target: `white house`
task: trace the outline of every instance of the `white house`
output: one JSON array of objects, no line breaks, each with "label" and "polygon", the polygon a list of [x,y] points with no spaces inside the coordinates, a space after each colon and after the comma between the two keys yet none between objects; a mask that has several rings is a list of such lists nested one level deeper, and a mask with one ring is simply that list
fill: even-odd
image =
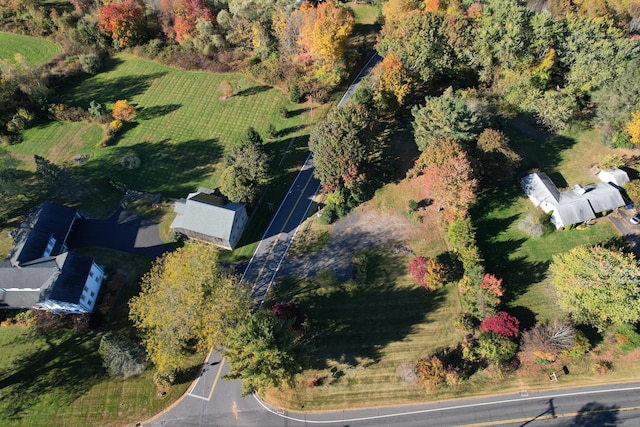
[{"label": "white house", "polygon": [[0,264],[0,308],[37,308],[59,313],[75,313],[92,312],[105,274],[103,269],[94,262],[93,258],[67,251],[66,241],[75,221],[79,217],[77,210],[49,202],[45,202],[33,211],[21,226],[9,257]]},{"label": "white house", "polygon": [[175,201],[174,210],[177,215],[170,227],[175,231],[194,239],[210,242],[226,249],[234,249],[239,241],[248,220],[248,216],[244,204],[229,202],[215,190],[204,188],[199,188],[198,192],[190,193],[187,198]]},{"label": "white house", "polygon": [[599,179],[603,182],[607,183],[611,182],[621,187],[626,183],[630,181],[628,174],[624,171],[618,168],[610,168],[612,169],[601,170],[597,175]]},{"label": "white house", "polygon": [[571,190],[560,192],[545,172],[529,174],[521,180],[521,187],[532,202],[546,213],[551,213],[551,220],[558,229],[577,223],[583,223],[595,218],[597,214],[609,211],[625,205],[623,198],[618,189],[608,183],[598,183],[585,186],[575,185]]}]

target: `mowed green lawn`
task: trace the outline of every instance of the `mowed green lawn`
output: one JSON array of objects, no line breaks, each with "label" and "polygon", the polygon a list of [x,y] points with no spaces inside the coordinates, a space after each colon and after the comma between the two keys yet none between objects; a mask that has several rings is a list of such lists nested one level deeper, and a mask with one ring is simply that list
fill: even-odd
[{"label": "mowed green lawn", "polygon": [[[367,280],[364,284],[347,283],[335,284],[328,280],[295,279],[289,278],[279,282],[273,289],[272,301],[291,300],[302,303],[309,322],[309,334],[313,336],[312,369],[306,371],[295,388],[274,392],[267,396],[271,403],[278,402],[291,409],[322,410],[363,406],[380,406],[424,400],[424,392],[421,388],[409,387],[398,375],[396,370],[404,362],[410,363],[436,349],[457,344],[462,338],[462,333],[455,329],[452,319],[461,312],[455,283],[435,292],[428,292],[413,283],[406,270],[410,257],[394,255],[385,249],[368,250],[369,258]],[[308,386],[315,379],[319,380],[316,386]]]},{"label": "mowed green lawn", "polygon": [[[87,108],[92,100],[105,104],[110,108],[118,99],[126,99],[137,107],[138,113],[136,120],[126,124],[115,146],[96,148],[102,136],[98,124],[85,123],[51,122],[25,130],[23,143],[10,148],[31,163],[33,154],[39,154],[58,164],[71,164],[75,175],[88,179],[100,188],[108,179],[116,179],[133,189],[157,193],[172,197],[182,197],[199,186],[216,187],[225,149],[238,141],[251,125],[266,139],[268,125],[273,124],[276,130],[276,138],[267,141],[266,148],[274,160],[274,170],[283,175],[307,154],[304,136],[308,131],[306,127],[306,109],[293,104],[278,90],[261,84],[245,76],[234,74],[219,75],[202,72],[189,72],[167,67],[153,62],[122,54],[117,56],[109,66],[109,70],[87,79],[63,92],[61,101],[69,105]],[[126,169],[120,162],[127,153],[137,155],[141,160],[141,167],[134,170]],[[222,100],[218,87],[222,80],[227,80],[234,86],[234,94],[229,100]],[[81,164],[74,164],[72,159],[81,154],[89,154],[89,159]],[[284,106],[291,112],[289,118],[280,118],[279,109]],[[286,153],[295,155],[287,155],[280,167],[275,167]]]},{"label": "mowed green lawn", "polygon": [[61,47],[47,40],[28,36],[4,32],[0,32],[0,59],[13,61],[15,54],[18,53],[25,57],[28,62],[33,65],[39,65],[49,60],[55,55],[61,51]]},{"label": "mowed green lawn", "polygon": [[[114,308],[99,330],[80,335],[68,329],[46,336],[34,336],[26,326],[0,326],[0,417],[3,426],[40,426],[55,425],[76,426],[99,425],[132,425],[153,415],[180,397],[186,390],[192,378],[189,374],[181,376],[176,384],[163,396],[158,396],[152,377],[153,369],[149,368],[143,374],[126,379],[109,377],[103,367],[98,350],[101,334],[108,330],[128,333],[132,327],[128,319],[128,299],[139,292],[138,278],[150,268],[148,259],[105,249],[89,248],[81,252],[95,257],[99,263],[107,266],[107,272],[113,274],[116,269],[126,273],[127,279],[120,289]],[[193,362],[197,367],[204,356],[195,355]],[[108,292],[104,286],[102,292]]]}]

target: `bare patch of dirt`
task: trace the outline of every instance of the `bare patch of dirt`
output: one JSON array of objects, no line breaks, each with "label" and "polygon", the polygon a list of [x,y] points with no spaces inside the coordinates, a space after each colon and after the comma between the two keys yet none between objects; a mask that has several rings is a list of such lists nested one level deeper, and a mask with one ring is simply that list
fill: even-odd
[{"label": "bare patch of dirt", "polygon": [[[381,207],[373,200],[357,208],[347,216],[339,220],[334,224],[329,240],[324,248],[316,252],[291,256],[286,259],[280,271],[279,276],[313,277],[320,271],[328,269],[333,271],[339,280],[348,280],[351,276],[351,264],[353,255],[357,252],[367,248],[419,241],[426,242],[434,237],[432,227],[438,224],[432,224],[434,211],[429,207],[423,210],[418,211],[413,220],[405,212],[389,207]],[[401,183],[394,185],[393,193],[404,190]],[[416,185],[412,181],[405,185]],[[428,227],[422,221],[429,222]],[[416,218],[425,218],[417,221]]]}]

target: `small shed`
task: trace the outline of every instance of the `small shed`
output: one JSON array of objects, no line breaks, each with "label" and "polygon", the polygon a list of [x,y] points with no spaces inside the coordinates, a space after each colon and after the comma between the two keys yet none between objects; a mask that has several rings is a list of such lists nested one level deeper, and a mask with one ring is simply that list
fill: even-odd
[{"label": "small shed", "polygon": [[177,215],[170,227],[174,230],[185,235],[190,238],[209,242],[226,249],[234,249],[239,241],[248,220],[248,216],[244,204],[228,202],[218,191],[200,187],[197,192],[189,194],[186,199],[180,199],[175,202],[174,209]]},{"label": "small shed", "polygon": [[607,183],[611,182],[621,187],[623,186],[625,182],[629,182],[630,180],[626,172],[618,168],[607,169],[601,170],[598,174],[598,178],[603,182]]}]

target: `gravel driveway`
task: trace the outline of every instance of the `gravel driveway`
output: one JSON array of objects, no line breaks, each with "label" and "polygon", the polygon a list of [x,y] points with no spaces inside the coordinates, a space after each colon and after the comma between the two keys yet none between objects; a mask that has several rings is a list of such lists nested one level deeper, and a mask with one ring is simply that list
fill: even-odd
[{"label": "gravel driveway", "polygon": [[366,248],[392,244],[401,241],[407,240],[416,234],[416,224],[405,217],[396,213],[389,213],[360,207],[346,217],[341,219],[335,223],[328,243],[322,250],[312,253],[286,258],[277,276],[314,277],[319,271],[327,269],[333,270],[339,281],[347,280],[351,277],[352,259],[354,253]]},{"label": "gravel driveway", "polygon": [[141,255],[154,259],[166,252],[175,250],[175,246],[163,242],[160,237],[159,224],[141,217],[133,213],[120,208],[109,218],[105,220],[93,219],[81,219],[76,221],[68,240],[69,249],[94,246],[113,249],[137,255]]}]

